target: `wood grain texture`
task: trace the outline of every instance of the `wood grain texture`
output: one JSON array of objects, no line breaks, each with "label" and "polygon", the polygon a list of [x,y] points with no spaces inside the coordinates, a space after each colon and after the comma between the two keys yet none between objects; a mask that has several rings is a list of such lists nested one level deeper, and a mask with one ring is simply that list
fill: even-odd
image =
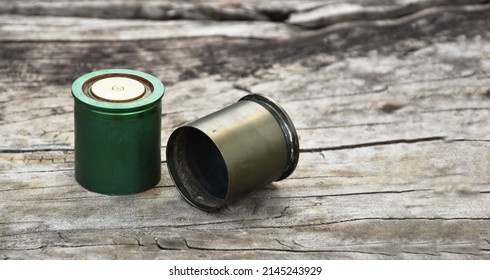
[{"label": "wood grain texture", "polygon": [[[58,2],[5,1],[0,7],[0,99],[0,259],[268,259],[490,259],[490,34],[489,5],[479,1],[349,1],[350,9],[340,9],[337,1],[211,1],[208,7],[193,1],[150,1],[138,2],[118,0],[100,4],[82,1]],[[162,155],[169,135],[174,128],[235,102],[246,93],[263,93],[279,101],[291,115],[300,136],[301,154],[297,170],[288,178],[258,190],[214,213],[201,212],[184,202],[173,185],[162,157],[162,180],[154,189],[133,196],[115,197],[92,193],[80,187],[73,178],[73,100],[69,92],[72,81],[84,73],[103,68],[127,68],[149,72],[164,81],[168,90],[163,99]],[[157,5],[162,10],[199,11],[200,15],[167,18],[163,16],[143,16],[140,10]],[[125,7],[134,13],[110,12],[111,7]],[[221,16],[210,16],[212,6]]]}]

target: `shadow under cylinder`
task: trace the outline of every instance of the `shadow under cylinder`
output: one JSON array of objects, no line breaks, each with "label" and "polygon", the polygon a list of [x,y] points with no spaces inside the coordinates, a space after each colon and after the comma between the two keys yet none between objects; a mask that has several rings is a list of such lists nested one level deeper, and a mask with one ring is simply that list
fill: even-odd
[{"label": "shadow under cylinder", "polygon": [[75,176],[80,185],[87,189],[98,193],[114,195],[126,195],[142,192],[154,186],[159,182],[161,174],[161,99],[164,93],[164,87],[161,81],[155,77],[142,72],[123,69],[107,69],[93,72],[83,75],[72,84],[72,94],[75,100],[74,110],[75,128]]},{"label": "shadow under cylinder", "polygon": [[168,168],[171,176],[179,191],[188,202],[199,209],[208,211],[218,209],[231,201],[252,190],[283,179],[287,177],[295,170],[299,157],[299,146],[297,134],[291,119],[280,105],[271,99],[261,95],[253,94],[240,99],[237,103],[176,129],[171,135],[168,141],[166,154]]}]

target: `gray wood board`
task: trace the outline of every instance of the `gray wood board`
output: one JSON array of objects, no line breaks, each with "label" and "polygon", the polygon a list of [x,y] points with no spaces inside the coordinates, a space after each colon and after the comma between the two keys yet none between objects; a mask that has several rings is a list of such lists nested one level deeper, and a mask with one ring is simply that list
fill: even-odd
[{"label": "gray wood board", "polygon": [[[38,2],[47,6],[44,15],[8,11],[0,17],[0,258],[7,259],[194,259],[198,258],[227,259],[490,259],[490,50],[490,6],[479,1],[461,3],[457,1],[418,1],[417,7],[403,15],[332,17],[314,28],[291,23],[293,15],[280,21],[235,18],[227,22],[214,19],[155,20],[105,17],[87,18],[85,14],[57,16],[52,2]],[[162,165],[162,180],[154,189],[132,196],[117,197],[94,194],[80,187],[74,179],[73,144],[73,100],[69,91],[73,80],[84,73],[103,68],[128,68],[148,72],[163,80],[168,89],[163,99],[162,155],[169,135],[175,128],[233,103],[250,92],[266,94],[280,102],[289,113],[298,130],[301,147],[300,161],[296,171],[288,178],[258,190],[214,213],[206,213],[193,208],[181,198],[169,177],[164,155]],[[288,9],[315,19],[336,14],[326,10],[327,1],[304,7],[294,6],[303,1],[288,1]],[[362,6],[370,12],[386,8],[375,1],[366,1]],[[259,0],[244,3],[252,10],[264,9]],[[11,5],[27,5],[31,2],[4,2],[3,11]],[[403,1],[383,1],[402,8]],[[65,2],[58,10],[68,9]]]}]

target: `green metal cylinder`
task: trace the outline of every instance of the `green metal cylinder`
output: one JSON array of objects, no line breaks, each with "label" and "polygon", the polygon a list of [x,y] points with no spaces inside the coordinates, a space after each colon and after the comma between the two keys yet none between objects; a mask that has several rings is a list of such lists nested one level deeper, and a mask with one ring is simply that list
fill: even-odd
[{"label": "green metal cylinder", "polygon": [[169,172],[177,188],[186,200],[195,207],[206,211],[215,210],[225,205],[227,201],[235,200],[247,192],[285,178],[289,176],[295,169],[299,158],[299,144],[296,131],[291,120],[283,108],[276,102],[271,99],[261,95],[253,94],[240,99],[237,103],[176,129],[171,135],[168,141],[166,153]]},{"label": "green metal cylinder", "polygon": [[78,78],[72,85],[72,94],[75,100],[74,107],[75,133],[75,177],[79,184],[89,190],[99,193],[113,195],[126,195],[145,191],[158,183],[161,175],[161,99],[164,93],[164,87],[161,81],[151,75],[137,71],[122,69],[108,69],[88,73]]}]

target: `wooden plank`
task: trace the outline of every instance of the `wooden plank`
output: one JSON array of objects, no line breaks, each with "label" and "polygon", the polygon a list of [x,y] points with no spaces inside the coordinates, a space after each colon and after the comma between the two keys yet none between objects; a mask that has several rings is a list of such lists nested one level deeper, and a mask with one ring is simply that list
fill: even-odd
[{"label": "wooden plank", "polygon": [[[235,0],[227,1],[213,0],[204,2],[195,0],[173,1],[165,0],[161,1],[149,0],[136,1],[132,0],[115,0],[100,2],[78,0],[60,1],[34,1],[26,0],[17,1],[6,0],[0,6],[0,13],[10,14],[73,17],[135,19],[168,20],[182,19],[193,20],[246,20],[250,21],[265,20],[280,21],[286,19],[291,12],[307,11],[317,7],[337,2],[335,1],[307,0],[274,0],[265,2],[256,0],[239,1]],[[371,5],[380,1],[370,1]]]},{"label": "wooden plank", "polygon": [[357,20],[377,20],[387,18],[395,18],[433,7],[457,5],[479,4],[489,2],[484,0],[353,0],[346,2],[326,0],[275,0],[269,1],[249,0],[243,1],[233,0],[225,1],[213,0],[204,2],[192,0],[186,0],[177,2],[166,0],[162,1],[148,0],[139,1],[129,0],[116,0],[100,2],[74,0],[66,1],[13,1],[9,0],[3,2],[0,6],[0,13],[37,16],[79,17],[92,18],[121,19],[181,20],[202,20],[225,21],[229,20],[252,21],[282,21],[308,28],[317,28],[334,23]]},{"label": "wooden plank", "polygon": [[[302,31],[286,22],[260,22],[249,19],[237,22],[151,21],[127,19],[50,18],[25,15],[0,15],[0,132],[0,258],[85,259],[176,259],[215,258],[262,259],[490,259],[490,231],[490,32],[487,5],[472,4],[414,11],[402,18],[369,19],[370,24],[360,23],[354,18],[339,18],[337,23],[321,30]],[[162,179],[154,189],[133,196],[115,197],[91,193],[75,183],[73,171],[73,100],[70,94],[70,83],[81,74],[109,66],[136,69],[154,74],[165,82],[168,90],[163,100],[162,155],[170,132],[178,126],[233,103],[249,92],[266,94],[278,100],[290,114],[297,126],[301,145],[301,155],[297,170],[287,179],[252,193],[215,213],[201,212],[184,202],[170,180],[163,156]],[[50,14],[67,8],[66,4],[40,2]],[[150,33],[171,25],[182,30],[171,36]],[[122,32],[112,32],[124,26],[135,28],[135,33],[121,39]],[[308,13],[316,9],[297,6],[297,1],[288,1],[297,13]],[[272,34],[265,26],[287,30],[282,35]],[[381,1],[367,1],[362,7],[380,7]],[[194,36],[207,28],[218,28],[219,32]],[[48,25],[46,35],[35,35],[43,23]],[[245,3],[258,12],[262,4],[252,1]],[[383,1],[390,4],[406,5],[405,1]],[[426,1],[427,7],[447,3]],[[147,37],[133,36],[140,31],[149,32]],[[256,35],[239,32],[244,26]],[[229,24],[229,34],[219,28]],[[27,7],[28,1],[11,4]],[[94,5],[80,0],[77,5]],[[99,24],[115,24],[101,29]],[[178,5],[195,5],[190,1]]]},{"label": "wooden plank", "polygon": [[[125,67],[121,62],[131,57],[132,68],[147,71],[161,78],[167,86],[167,94],[164,98],[164,140],[175,126],[200,117],[234,102],[249,91],[268,95],[279,100],[291,114],[300,132],[303,149],[313,149],[403,139],[438,137],[488,140],[489,129],[487,113],[488,103],[489,43],[481,36],[488,36],[487,21],[475,18],[472,23],[463,23],[448,38],[457,37],[456,41],[441,40],[441,34],[447,33],[445,18],[441,18],[439,27],[436,23],[432,27],[441,29],[423,37],[417,33],[388,45],[384,51],[366,44],[362,37],[388,43],[391,38],[382,30],[361,29],[358,33],[342,38],[338,32],[328,34],[332,44],[338,44],[340,51],[330,46],[306,49],[304,45],[319,46],[326,35],[315,35],[309,38],[281,44],[267,41],[250,43],[245,39],[194,39],[146,42],[143,47],[140,43],[65,43],[66,50],[53,61],[48,58],[58,52],[61,43],[45,43],[34,46],[30,43],[9,43],[4,50],[12,58],[3,66],[17,74],[30,67],[43,70],[45,76],[7,75],[0,77],[2,84],[17,84],[16,92],[9,88],[1,97],[3,117],[0,121],[6,141],[2,148],[28,144],[30,148],[62,147],[72,146],[72,101],[67,83],[83,73],[109,65]],[[209,50],[226,43],[228,47],[218,48],[208,57],[201,57],[202,49]],[[400,27],[399,33],[411,32],[412,27]],[[471,24],[482,27],[466,32]],[[420,23],[421,28],[428,28],[426,19]],[[22,102],[27,96],[36,102]],[[27,130],[31,135],[26,137],[26,125],[34,126]],[[322,112],[321,114],[309,114],[308,110]],[[295,57],[287,52],[292,46]],[[397,58],[398,51],[406,55]],[[364,54],[359,54],[359,48],[363,49]],[[391,131],[380,135],[379,131]],[[223,80],[223,73],[229,77]]]},{"label": "wooden plank", "polygon": [[[483,0],[458,0],[454,1],[440,0],[393,0],[389,1],[359,1],[335,2],[315,7],[311,9],[292,12],[286,22],[307,28],[321,28],[326,26],[343,22],[361,21],[365,22],[367,21],[397,18],[423,11],[423,14],[435,12],[440,12],[441,8],[446,10],[452,8],[461,9],[460,5],[464,5],[469,9],[473,8],[469,4],[480,4],[488,2]],[[479,5],[474,5],[477,9]]]},{"label": "wooden plank", "polygon": [[[420,143],[390,145],[328,152],[323,156],[318,153],[303,153],[297,172],[289,179],[253,193],[242,200],[232,203],[218,213],[206,213],[192,208],[185,203],[173,186],[164,167],[163,172],[164,177],[156,189],[133,196],[119,197],[103,196],[86,191],[73,181],[72,152],[43,152],[2,155],[2,175],[1,184],[10,186],[2,190],[1,212],[10,214],[3,217],[1,252],[15,252],[14,256],[25,258],[51,257],[55,257],[65,247],[67,255],[76,248],[100,246],[103,258],[108,251],[119,257],[130,256],[129,252],[136,250],[134,257],[180,258],[191,256],[198,251],[217,251],[228,252],[225,256],[250,256],[250,251],[277,252],[279,258],[327,257],[342,258],[400,258],[439,257],[476,258],[489,257],[484,244],[490,230],[488,198],[490,192],[488,168],[489,145],[476,142],[451,142],[433,141]],[[8,164],[16,165],[15,171],[9,170]],[[118,243],[126,246],[109,246]],[[282,254],[292,250],[292,255]]]},{"label": "wooden plank", "polygon": [[[296,30],[286,25],[269,22],[240,21],[230,24],[226,22],[206,21],[161,21],[104,19],[94,19],[66,17],[59,17],[54,20],[48,16],[34,16],[0,15],[0,24],[3,28],[1,35],[1,41],[49,41],[56,40],[81,42],[86,41],[100,41],[115,40],[113,41],[160,39],[187,37],[216,36],[239,37],[245,37],[261,39],[282,38],[287,37]],[[19,37],[19,31],[23,33]],[[103,30],[99,26],[104,26]]]},{"label": "wooden plank", "polygon": [[[243,37],[260,39],[285,38],[297,35],[302,29],[316,29],[331,25],[332,29],[344,28],[353,25],[382,25],[397,24],[398,21],[412,21],[417,18],[425,17],[429,14],[439,14],[445,11],[475,10],[488,9],[485,5],[478,5],[489,1],[479,0],[451,1],[443,0],[433,0],[351,1],[351,3],[340,3],[336,1],[311,1],[303,2],[294,0],[285,2],[277,1],[263,3],[252,0],[241,4],[232,1],[226,4],[217,1],[205,4],[188,1],[181,3],[144,1],[144,3],[121,0],[113,2],[96,3],[81,1],[55,2],[13,2],[0,5],[0,41],[47,41],[51,40],[78,41],[138,40],[212,36]],[[227,21],[234,21],[230,25]]]}]

